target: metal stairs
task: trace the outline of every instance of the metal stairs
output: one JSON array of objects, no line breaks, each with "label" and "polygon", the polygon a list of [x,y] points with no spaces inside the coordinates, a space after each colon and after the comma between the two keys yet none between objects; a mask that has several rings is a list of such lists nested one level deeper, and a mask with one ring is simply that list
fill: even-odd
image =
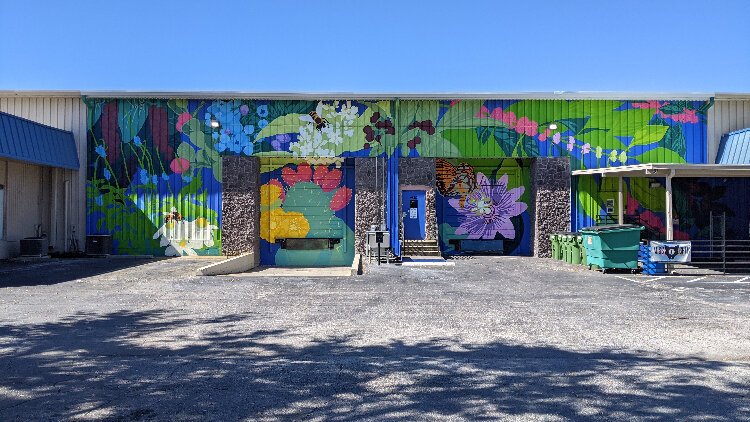
[{"label": "metal stairs", "polygon": [[424,256],[441,257],[441,252],[437,240],[403,240],[401,251],[401,256]]}]

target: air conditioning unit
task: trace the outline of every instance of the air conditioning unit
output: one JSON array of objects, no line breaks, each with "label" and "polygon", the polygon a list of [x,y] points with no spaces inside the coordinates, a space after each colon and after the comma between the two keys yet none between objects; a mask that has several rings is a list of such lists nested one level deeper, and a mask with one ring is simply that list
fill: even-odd
[{"label": "air conditioning unit", "polygon": [[32,256],[37,257],[48,256],[49,244],[47,237],[42,236],[40,237],[35,237],[25,238],[20,240],[20,256]]},{"label": "air conditioning unit", "polygon": [[86,254],[96,256],[110,255],[112,252],[112,239],[111,235],[86,235]]}]

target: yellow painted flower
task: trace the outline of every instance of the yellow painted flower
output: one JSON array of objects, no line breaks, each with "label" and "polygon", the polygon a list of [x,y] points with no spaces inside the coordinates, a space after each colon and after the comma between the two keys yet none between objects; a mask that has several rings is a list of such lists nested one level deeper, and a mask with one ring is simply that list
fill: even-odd
[{"label": "yellow painted flower", "polygon": [[261,186],[260,191],[260,195],[261,207],[265,207],[267,208],[272,206],[280,199],[283,192],[282,187],[276,184],[272,184],[268,183]]},{"label": "yellow painted flower", "polygon": [[309,223],[302,213],[296,212],[286,212],[281,208],[275,208],[269,211],[261,211],[261,221],[260,234],[261,238],[271,243],[275,242],[277,238],[304,238],[310,230]]}]

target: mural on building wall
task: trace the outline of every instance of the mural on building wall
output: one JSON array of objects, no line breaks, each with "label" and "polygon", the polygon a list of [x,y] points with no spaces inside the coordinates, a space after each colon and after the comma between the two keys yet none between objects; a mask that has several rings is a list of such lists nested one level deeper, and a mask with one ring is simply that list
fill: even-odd
[{"label": "mural on building wall", "polygon": [[[562,156],[570,157],[573,169],[650,162],[705,162],[705,112],[711,103],[696,101],[521,100],[409,101],[198,100],[88,99],[88,233],[108,233],[114,236],[115,253],[143,253],[177,255],[221,253],[221,155],[237,155],[286,158],[291,162],[304,157],[313,167],[320,158],[373,156],[402,157],[441,157],[452,158]],[[601,214],[602,203],[582,202],[583,193],[575,207],[580,218],[592,218]]]},{"label": "mural on building wall", "polygon": [[[260,237],[261,263],[265,265],[304,266],[350,265],[354,256],[354,205],[353,196],[354,178],[351,163],[341,159],[317,159],[315,165],[305,161],[277,164],[272,161],[264,161],[261,177],[261,211]],[[310,249],[296,250],[283,247],[286,239],[333,239],[334,243],[322,242],[313,242],[309,244]]]},{"label": "mural on building wall", "polygon": [[[441,249],[444,254],[455,254],[462,253],[456,243],[462,239],[481,240],[502,240],[503,246],[494,252],[512,255],[530,255],[530,219],[528,213],[528,204],[530,200],[528,163],[523,160],[510,159],[492,160],[453,160],[437,159],[437,214]],[[499,242],[495,242],[494,246],[499,246]]]}]

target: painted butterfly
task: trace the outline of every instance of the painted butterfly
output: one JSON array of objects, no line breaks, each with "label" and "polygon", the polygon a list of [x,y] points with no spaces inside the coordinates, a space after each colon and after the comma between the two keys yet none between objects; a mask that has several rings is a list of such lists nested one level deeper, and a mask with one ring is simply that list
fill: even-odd
[{"label": "painted butterfly", "polygon": [[476,178],[474,172],[474,168],[470,165],[464,162],[454,165],[446,160],[440,158],[436,160],[436,179],[438,191],[444,196],[454,196],[459,195],[459,205],[462,207],[466,199],[467,195],[476,189]]}]

